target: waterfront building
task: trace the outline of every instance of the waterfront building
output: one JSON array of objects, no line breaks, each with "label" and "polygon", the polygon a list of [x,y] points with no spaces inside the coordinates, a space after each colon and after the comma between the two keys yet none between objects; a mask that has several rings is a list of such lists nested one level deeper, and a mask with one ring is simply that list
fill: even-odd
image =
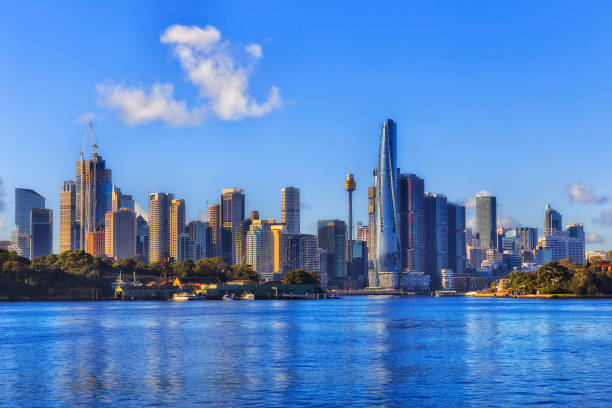
[{"label": "waterfront building", "polygon": [[151,193],[149,197],[148,207],[149,211],[149,263],[157,263],[169,257],[170,255],[170,210],[171,204],[174,199],[174,195],[169,193]]},{"label": "waterfront building", "polygon": [[128,195],[122,194],[121,189],[114,185],[113,184],[112,197],[112,211],[117,211],[122,208],[126,208],[131,211],[135,213],[135,202],[132,197],[132,195]]},{"label": "waterfront building", "polygon": [[399,237],[401,250],[402,266],[403,270],[421,271],[425,271],[425,215],[424,192],[424,180],[413,174],[401,174],[398,181],[399,199],[399,221],[400,235]]},{"label": "waterfront building", "polygon": [[149,245],[150,239],[148,222],[140,215],[136,219],[137,230],[136,241],[136,255],[142,258],[145,263],[149,263]]},{"label": "waterfront building", "polygon": [[87,250],[86,252],[95,257],[101,257],[105,256],[105,231],[93,231],[88,234],[86,246]]},{"label": "waterfront building", "polygon": [[105,239],[105,252],[107,257],[117,260],[128,258],[132,258],[136,256],[137,229],[136,214],[127,208],[121,208],[116,211],[107,211],[105,219],[105,229],[104,233]]},{"label": "waterfront building", "polygon": [[346,226],[344,221],[334,219],[332,220],[322,220],[318,221],[318,226],[317,243],[319,248],[327,251],[327,267],[328,279],[335,285],[341,285],[347,274],[346,259]]},{"label": "waterfront building", "polygon": [[454,289],[453,284],[453,270],[449,269],[442,269],[441,271],[442,283],[441,287],[445,290],[452,290]]},{"label": "waterfront building", "polygon": [[497,226],[496,201],[496,197],[492,196],[483,196],[481,197],[476,197],[476,213],[477,229],[480,241],[480,246],[485,249],[496,249],[496,230]]},{"label": "waterfront building", "polygon": [[[90,232],[104,231],[105,216],[106,212],[112,210],[112,174],[111,170],[106,168],[106,164],[102,157],[97,154],[97,145],[94,141],[92,154],[92,158],[88,160],[83,159],[83,155],[82,150],[80,159],[76,163],[76,221],[79,227],[79,235],[80,239],[79,248],[84,249],[88,249],[89,236]],[[89,125],[87,129],[93,129]],[[97,252],[93,249],[89,252]]]},{"label": "waterfront building", "polygon": [[208,223],[201,221],[192,221],[187,224],[186,230],[190,238],[193,242],[198,244],[200,249],[199,253],[196,253],[193,260],[195,261],[207,256],[205,252],[207,247],[207,237]]},{"label": "waterfront building", "polygon": [[79,228],[76,222],[76,183],[71,180],[64,182],[60,196],[60,223],[59,227],[60,231],[60,236],[59,249],[60,253],[79,249],[80,240],[79,235]]},{"label": "waterfront building", "polygon": [[448,218],[447,199],[444,195],[427,193],[425,195],[425,211],[426,235],[425,255],[426,259],[425,264],[426,268],[425,272],[430,275],[431,281],[432,289],[441,289],[442,281],[441,271],[448,268]]},{"label": "waterfront building", "polygon": [[464,274],[466,267],[466,243],[465,220],[465,207],[461,205],[449,203],[447,205],[448,243],[448,268],[452,270],[454,274]]},{"label": "waterfront building", "polygon": [[30,249],[31,219],[31,211],[36,208],[45,209],[45,198],[32,189],[15,188],[15,212],[14,216],[15,226],[15,231],[11,235],[11,250],[16,252],[20,256],[30,258],[31,253]]},{"label": "waterfront building", "polygon": [[244,190],[237,188],[222,189],[221,200],[221,254],[229,265],[235,264],[234,253],[235,255],[235,232],[240,223],[245,217],[245,201]]},{"label": "waterfront building", "polygon": [[300,190],[295,187],[286,187],[281,190],[281,223],[285,223],[286,227],[287,233],[292,234],[300,234]]},{"label": "waterfront building", "polygon": [[379,275],[379,284],[383,287],[395,288],[399,287],[399,275],[401,266],[398,213],[398,195],[397,182],[398,178],[397,157],[397,125],[389,118],[379,126],[379,136],[378,165],[376,169],[375,183],[376,187],[376,243],[375,247],[376,255],[376,269]]},{"label": "waterfront building", "polygon": [[401,278],[401,289],[408,291],[415,291],[422,292],[430,290],[430,276],[421,271],[410,271],[402,273]]},{"label": "waterfront building", "polygon": [[280,280],[289,269],[290,262],[289,261],[289,234],[284,223],[270,222],[270,229],[272,249],[272,270],[275,276],[273,280]]},{"label": "waterfront building", "polygon": [[345,280],[345,289],[362,289],[368,286],[368,265],[367,258],[368,254],[367,243],[366,241],[355,240],[351,242],[352,248],[352,261],[347,263],[347,277]]},{"label": "waterfront building", "polygon": [[33,208],[30,212],[30,251],[29,258],[32,259],[38,256],[46,256],[52,253],[53,239],[53,213],[51,209],[37,208]]},{"label": "waterfront building", "polygon": [[515,229],[517,233],[520,238],[520,249],[530,251],[534,250],[538,244],[538,232],[537,228],[533,227],[519,227]]},{"label": "waterfront building", "polygon": [[179,246],[178,239],[181,234],[185,232],[185,222],[186,214],[185,201],[182,199],[172,199],[170,207],[170,257],[175,260],[179,260]]},{"label": "waterfront building", "polygon": [[288,261],[287,270],[303,269],[310,272],[315,272],[320,276],[321,269],[320,258],[320,251],[317,245],[317,238],[315,235],[307,234],[296,234],[288,237]]},{"label": "waterfront building", "polygon": [[258,211],[251,211],[250,217],[241,221],[236,230],[235,235],[235,250],[236,248],[235,258],[236,264],[246,264],[247,250],[247,235],[250,229],[253,220],[259,220],[259,215]]},{"label": "waterfront building", "polygon": [[209,205],[208,212],[208,219],[210,240],[209,240],[207,248],[207,256],[212,258],[221,256],[221,226],[220,209],[220,205],[215,204]]},{"label": "waterfront building", "polygon": [[246,239],[246,264],[250,265],[263,279],[267,279],[274,280],[273,266],[272,241],[270,224],[268,220],[253,219],[251,223]]},{"label": "waterfront building", "polygon": [[545,209],[545,215],[544,236],[550,236],[555,235],[562,232],[562,217],[560,213],[552,208],[549,204],[546,204]]}]

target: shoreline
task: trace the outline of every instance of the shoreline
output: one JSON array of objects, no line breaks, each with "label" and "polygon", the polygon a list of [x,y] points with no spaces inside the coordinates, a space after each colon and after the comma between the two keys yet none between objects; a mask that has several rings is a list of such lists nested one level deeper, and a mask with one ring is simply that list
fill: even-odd
[{"label": "shoreline", "polygon": [[464,296],[476,297],[495,298],[499,298],[530,299],[608,299],[612,298],[612,294],[606,295],[605,294],[599,295],[587,295],[565,294],[546,294],[524,295],[499,294],[495,293],[477,293],[475,294],[465,294]]}]

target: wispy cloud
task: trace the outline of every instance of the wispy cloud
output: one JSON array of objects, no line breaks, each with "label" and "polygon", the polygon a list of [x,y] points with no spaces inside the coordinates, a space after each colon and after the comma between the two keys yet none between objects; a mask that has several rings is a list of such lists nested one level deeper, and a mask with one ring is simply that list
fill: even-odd
[{"label": "wispy cloud", "polygon": [[5,210],[7,205],[6,202],[5,198],[6,196],[6,191],[4,186],[4,182],[2,178],[0,176],[0,211],[4,211]]},{"label": "wispy cloud", "polygon": [[170,46],[189,80],[198,88],[200,96],[205,102],[199,106],[188,108],[186,101],[175,101],[173,84],[166,83],[155,83],[148,90],[143,87],[127,87],[116,84],[101,84],[96,87],[99,105],[116,110],[124,121],[130,125],[137,125],[159,120],[175,127],[198,125],[210,116],[215,116],[223,120],[236,120],[244,118],[263,116],[279,108],[283,105],[279,90],[275,85],[271,87],[266,101],[259,102],[249,94],[248,87],[251,65],[249,61],[260,59],[263,53],[260,45],[255,43],[242,47],[236,47],[226,40],[222,40],[221,33],[214,27],[210,25],[203,27],[174,25],[167,28],[161,36],[159,41]]},{"label": "wispy cloud", "polygon": [[567,191],[570,201],[588,204],[603,204],[608,201],[608,197],[601,195],[596,195],[591,185],[584,184],[580,183],[576,183],[571,185],[567,187]]},{"label": "wispy cloud", "polygon": [[586,243],[591,244],[603,243],[606,239],[605,236],[603,236],[595,232],[590,232],[586,234]]},{"label": "wispy cloud", "polygon": [[77,123],[86,123],[92,121],[98,117],[99,116],[95,113],[91,112],[85,112],[76,118],[75,121]]},{"label": "wispy cloud", "polygon": [[480,190],[473,196],[464,200],[463,205],[467,208],[476,208],[476,198],[479,197],[490,196],[493,194],[489,191],[485,190]]},{"label": "wispy cloud", "polygon": [[593,219],[593,222],[600,225],[612,226],[612,210],[607,210],[609,211],[604,211],[602,212],[597,216]]},{"label": "wispy cloud", "polygon": [[511,216],[503,216],[497,219],[497,226],[503,226],[503,227],[512,229],[516,228],[521,225],[520,224],[516,219]]},{"label": "wispy cloud", "polygon": [[135,203],[135,212],[136,214],[142,216],[148,223],[148,213],[141,205],[136,202]]}]

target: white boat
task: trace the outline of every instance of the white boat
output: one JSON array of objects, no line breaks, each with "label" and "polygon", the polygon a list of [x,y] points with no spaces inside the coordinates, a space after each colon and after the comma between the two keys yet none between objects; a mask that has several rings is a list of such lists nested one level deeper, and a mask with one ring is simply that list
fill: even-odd
[{"label": "white boat", "polygon": [[197,295],[188,293],[175,293],[172,300],[177,301],[182,301],[195,300],[197,299]]},{"label": "white boat", "polygon": [[225,294],[223,297],[223,300],[225,300],[229,301],[234,300],[236,299],[234,295]]},{"label": "white boat", "polygon": [[244,300],[255,300],[255,295],[252,293],[244,293],[241,299]]}]

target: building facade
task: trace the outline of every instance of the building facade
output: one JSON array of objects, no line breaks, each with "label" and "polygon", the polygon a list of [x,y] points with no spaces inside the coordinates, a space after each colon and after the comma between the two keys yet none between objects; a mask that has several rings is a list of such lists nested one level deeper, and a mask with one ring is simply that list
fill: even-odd
[{"label": "building facade", "polygon": [[179,245],[178,240],[179,236],[185,232],[186,222],[185,223],[186,214],[185,201],[182,199],[172,199],[170,207],[170,257],[175,260],[179,260]]},{"label": "building facade", "polygon": [[105,226],[105,252],[107,257],[117,260],[136,257],[137,229],[136,215],[127,208],[122,208],[116,211],[110,211],[106,213]]},{"label": "building facade", "polygon": [[431,277],[431,285],[433,289],[440,289],[442,284],[442,270],[448,268],[448,216],[447,199],[444,195],[427,193],[425,195],[425,208],[426,236],[425,255],[426,273]]},{"label": "building facade", "polygon": [[464,206],[451,203],[447,203],[447,210],[448,236],[448,268],[455,274],[465,274],[466,266],[467,261],[466,256],[466,231],[465,218],[466,210]]},{"label": "building facade", "polygon": [[281,190],[281,223],[285,223],[288,234],[300,234],[300,190],[295,187],[286,187]]},{"label": "building facade", "polygon": [[418,271],[425,271],[425,215],[424,192],[424,180],[413,174],[401,174],[399,180],[399,213],[400,237],[402,264],[403,270]]},{"label": "building facade", "polygon": [[221,200],[221,247],[222,255],[226,262],[231,265],[235,264],[234,253],[235,255],[235,232],[240,223],[245,217],[245,201],[244,190],[237,188],[222,189]]},{"label": "building facade", "polygon": [[59,247],[60,253],[79,249],[80,242],[79,229],[76,219],[76,183],[70,180],[64,182],[60,196],[60,238]]},{"label": "building facade", "polygon": [[318,228],[317,240],[318,248],[325,250],[327,254],[327,268],[328,280],[336,284],[340,284],[347,274],[346,257],[346,224],[340,220],[335,219],[333,220],[324,220],[318,221]]},{"label": "building facade", "polygon": [[476,209],[477,231],[479,235],[480,243],[481,247],[485,249],[496,249],[497,224],[496,203],[496,197],[492,196],[483,196],[481,197],[476,197]]},{"label": "building facade", "polygon": [[30,259],[39,256],[46,256],[52,253],[53,239],[53,213],[51,209],[37,208],[33,208],[30,212]]},{"label": "building facade", "polygon": [[170,256],[170,210],[172,201],[175,195],[167,193],[153,193],[149,195],[149,201],[148,205],[149,211],[149,263],[155,263],[159,262]]}]

